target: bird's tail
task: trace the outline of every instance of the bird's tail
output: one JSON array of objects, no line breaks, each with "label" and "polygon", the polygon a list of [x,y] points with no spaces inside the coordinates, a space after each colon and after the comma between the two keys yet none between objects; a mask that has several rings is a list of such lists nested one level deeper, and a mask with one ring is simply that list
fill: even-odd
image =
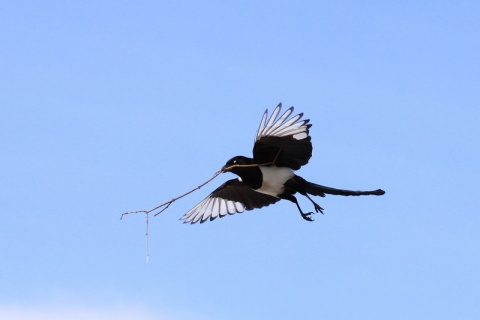
[{"label": "bird's tail", "polygon": [[337,195],[346,196],[351,196],[372,195],[376,195],[378,196],[386,193],[381,189],[370,191],[356,191],[340,189],[333,188],[320,185],[316,184],[306,181],[306,183],[304,186],[304,191],[309,194],[317,196],[325,196],[325,194]]}]

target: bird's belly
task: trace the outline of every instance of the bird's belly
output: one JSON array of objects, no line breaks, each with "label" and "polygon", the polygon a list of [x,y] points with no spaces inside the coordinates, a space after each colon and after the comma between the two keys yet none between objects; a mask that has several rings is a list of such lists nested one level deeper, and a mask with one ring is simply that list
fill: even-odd
[{"label": "bird's belly", "polygon": [[284,186],[285,182],[292,178],[294,174],[292,169],[284,167],[260,167],[263,177],[263,181],[262,186],[255,191],[277,197],[284,192]]}]

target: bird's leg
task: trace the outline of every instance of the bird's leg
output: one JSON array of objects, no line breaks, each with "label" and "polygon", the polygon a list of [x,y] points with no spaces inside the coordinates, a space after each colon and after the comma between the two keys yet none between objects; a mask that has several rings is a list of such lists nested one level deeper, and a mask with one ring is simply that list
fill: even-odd
[{"label": "bird's leg", "polygon": [[301,208],[295,196],[286,194],[288,195],[282,195],[281,198],[288,200],[296,204],[297,207],[303,219],[304,219],[307,221],[314,221],[314,219],[310,216],[315,213],[314,212],[310,212],[304,213]]},{"label": "bird's leg", "polygon": [[319,211],[321,214],[325,214],[323,212],[324,209],[314,201],[313,200],[306,192],[305,195],[310,201],[311,201],[314,206],[315,210],[318,214]]}]

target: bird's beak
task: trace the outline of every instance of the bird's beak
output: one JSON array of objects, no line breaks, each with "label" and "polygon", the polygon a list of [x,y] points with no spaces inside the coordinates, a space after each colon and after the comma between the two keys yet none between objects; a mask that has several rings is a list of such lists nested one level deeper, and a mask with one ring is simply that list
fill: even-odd
[{"label": "bird's beak", "polygon": [[226,165],[222,167],[221,171],[223,172],[227,172],[231,170],[231,168],[228,168],[232,166]]}]

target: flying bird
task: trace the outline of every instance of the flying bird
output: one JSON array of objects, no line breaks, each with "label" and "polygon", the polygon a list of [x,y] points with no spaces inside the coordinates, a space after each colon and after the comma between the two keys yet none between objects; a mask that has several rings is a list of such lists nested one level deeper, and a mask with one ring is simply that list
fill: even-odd
[{"label": "flying bird", "polygon": [[308,181],[293,172],[307,164],[312,155],[312,145],[309,130],[311,126],[308,119],[302,120],[303,113],[290,117],[295,109],[291,107],[281,115],[281,102],[274,110],[272,114],[268,119],[268,109],[265,111],[256,134],[253,150],[253,158],[242,156],[236,156],[227,161],[222,171],[235,173],[239,178],[228,180],[215,190],[211,194],[183,216],[184,223],[200,223],[233,214],[264,207],[277,202],[282,199],[291,201],[296,205],[302,217],[308,221],[313,221],[312,215],[315,212],[303,212],[295,196],[297,192],[311,201],[316,212],[323,213],[323,208],[312,199],[310,195],[323,197],[327,194],[347,196],[374,195],[384,195],[384,191],[380,189],[369,191],[356,191],[337,189],[316,184]]}]

